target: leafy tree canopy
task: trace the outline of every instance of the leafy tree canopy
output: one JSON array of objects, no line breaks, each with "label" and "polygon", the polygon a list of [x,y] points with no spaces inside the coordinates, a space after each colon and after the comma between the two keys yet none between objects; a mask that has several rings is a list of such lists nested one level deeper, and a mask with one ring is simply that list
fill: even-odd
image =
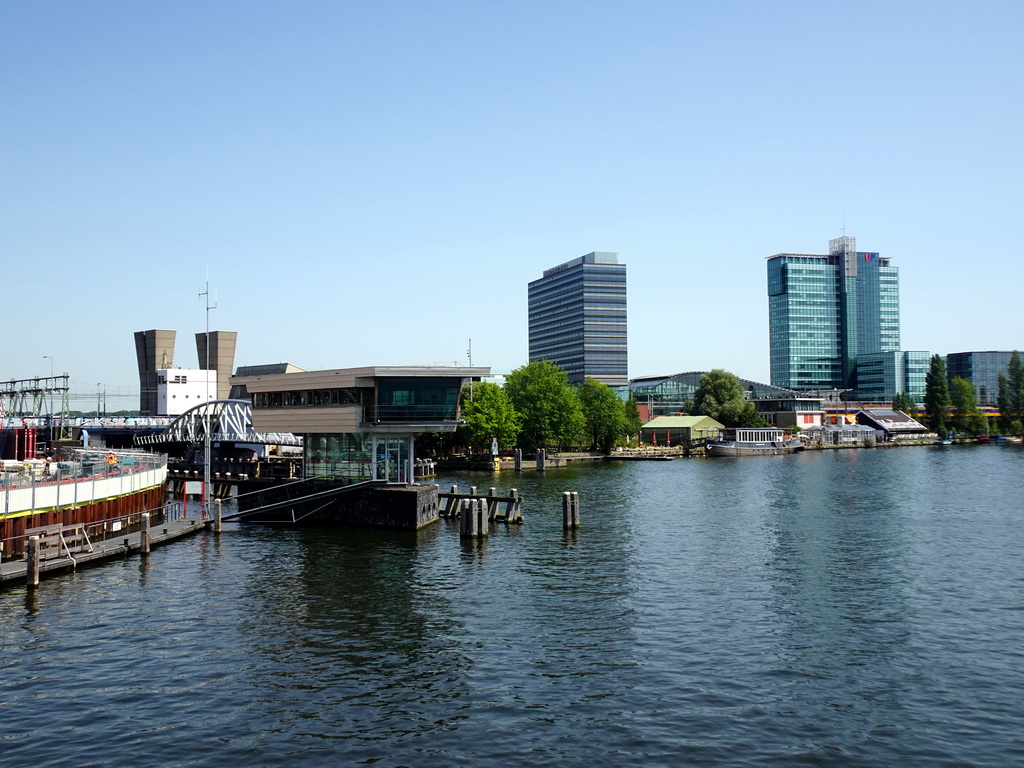
[{"label": "leafy tree canopy", "polygon": [[637,437],[639,433],[643,423],[640,417],[638,404],[635,397],[631,397],[624,403],[625,433],[626,437],[631,438]]},{"label": "leafy tree canopy", "polygon": [[953,409],[952,422],[955,429],[974,434],[984,433],[986,429],[986,419],[981,415],[974,386],[970,380],[960,377],[954,377],[949,386],[951,404]]},{"label": "leafy tree canopy", "polygon": [[514,409],[523,419],[518,441],[521,448],[531,450],[543,447],[572,444],[578,441],[584,430],[585,424],[579,398],[575,390],[570,386],[566,372],[550,361],[544,360],[530,363],[511,372],[506,378],[505,391]]},{"label": "leafy tree canopy", "polygon": [[610,452],[621,438],[625,436],[627,428],[624,404],[611,388],[595,379],[588,377],[578,391],[585,423],[585,435],[592,449],[606,452]]},{"label": "leafy tree canopy", "polygon": [[461,398],[462,405],[461,412],[462,418],[466,423],[459,431],[466,444],[478,447],[485,447],[490,445],[492,438],[496,438],[500,446],[510,446],[515,444],[521,428],[522,418],[516,411],[503,388],[495,384],[487,382],[479,382],[463,386]]},{"label": "leafy tree canopy", "polygon": [[692,414],[709,416],[728,427],[750,427],[767,426],[767,422],[757,414],[755,404],[744,397],[744,390],[738,378],[733,374],[721,369],[714,369],[702,375],[693,398]]}]

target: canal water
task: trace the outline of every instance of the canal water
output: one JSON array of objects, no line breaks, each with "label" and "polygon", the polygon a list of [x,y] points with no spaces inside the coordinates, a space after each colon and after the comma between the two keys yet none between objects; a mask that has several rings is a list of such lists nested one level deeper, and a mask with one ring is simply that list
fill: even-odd
[{"label": "canal water", "polygon": [[[673,766],[1003,766],[1024,764],[1024,452],[1018,444],[863,450],[738,459],[582,464],[547,472],[437,478],[441,485],[517,487],[525,498],[523,527],[499,527],[483,542],[460,542],[457,525],[443,522],[418,533],[234,526],[156,549],[148,559],[133,558],[46,580],[32,594],[20,587],[0,592],[0,766],[88,766],[92,765]],[[569,534],[561,530],[561,492],[580,492],[582,528]]]}]

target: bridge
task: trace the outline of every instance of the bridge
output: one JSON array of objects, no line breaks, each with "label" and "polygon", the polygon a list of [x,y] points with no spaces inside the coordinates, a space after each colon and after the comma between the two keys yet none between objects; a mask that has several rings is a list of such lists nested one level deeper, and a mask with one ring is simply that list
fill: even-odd
[{"label": "bridge", "polygon": [[193,407],[173,420],[163,433],[139,436],[136,441],[137,445],[156,447],[169,444],[200,445],[205,444],[208,429],[211,442],[269,445],[302,446],[302,438],[290,433],[257,433],[252,426],[251,401],[239,399],[213,400]]}]

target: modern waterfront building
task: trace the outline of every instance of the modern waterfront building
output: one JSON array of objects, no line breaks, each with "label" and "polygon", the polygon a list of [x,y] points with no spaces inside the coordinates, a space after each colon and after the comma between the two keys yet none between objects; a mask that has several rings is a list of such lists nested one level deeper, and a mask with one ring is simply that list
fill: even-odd
[{"label": "modern waterfront building", "polygon": [[612,387],[625,387],[628,383],[626,265],[618,263],[618,254],[613,252],[593,252],[545,271],[542,277],[528,284],[529,336],[529,362],[548,360],[565,370],[571,383],[582,383],[588,376]]},{"label": "modern waterfront building", "polygon": [[906,394],[917,403],[923,403],[925,392],[925,381],[930,365],[930,353],[925,351],[890,351],[884,352],[860,354],[857,358],[856,387],[856,399],[878,403],[890,403],[897,393]]},{"label": "modern waterfront building", "polygon": [[998,387],[998,378],[1000,374],[1006,376],[1009,362],[1012,355],[1012,351],[977,351],[946,354],[947,375],[951,380],[956,377],[966,378],[974,383],[978,404],[985,406],[993,406],[997,405]]},{"label": "modern waterfront building", "polygon": [[[628,396],[636,399],[642,420],[649,420],[659,416],[679,415],[685,413],[691,402],[702,377],[706,371],[693,371],[670,375],[652,376],[636,378],[631,380],[628,387]],[[747,399],[756,400],[764,398],[791,398],[797,395],[795,391],[741,378],[739,380],[745,392]]]},{"label": "modern waterfront building", "polygon": [[252,399],[252,425],[258,433],[293,433],[302,437],[304,477],[325,477],[345,481],[376,480],[399,483],[412,482],[415,462],[414,436],[420,433],[453,432],[461,422],[459,397],[463,384],[490,376],[490,367],[442,366],[373,367],[245,375],[233,377],[232,385],[245,387]]},{"label": "modern waterfront building", "polygon": [[858,356],[900,350],[898,269],[876,252],[857,252],[855,237],[845,236],[830,241],[828,255],[783,253],[767,258],[767,275],[769,303],[770,381],[775,386],[799,390],[853,389],[857,386],[856,373]]}]

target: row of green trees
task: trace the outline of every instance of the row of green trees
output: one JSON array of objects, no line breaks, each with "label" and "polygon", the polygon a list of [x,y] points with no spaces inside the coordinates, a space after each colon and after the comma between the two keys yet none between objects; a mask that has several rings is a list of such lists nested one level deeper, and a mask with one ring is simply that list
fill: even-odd
[{"label": "row of green trees", "polygon": [[517,369],[508,375],[504,387],[484,382],[466,385],[462,394],[462,416],[466,424],[457,432],[457,439],[464,444],[481,447],[490,445],[492,438],[496,438],[501,446],[516,446],[531,451],[543,447],[585,446],[607,452],[635,437],[641,426],[636,400],[622,401],[611,388],[589,377],[578,387],[572,387],[565,371],[549,361],[537,361]]},{"label": "row of green trees", "polygon": [[[989,431],[989,424],[978,403],[973,382],[960,376],[948,380],[945,362],[939,354],[931,356],[929,370],[925,380],[924,421],[929,428],[944,438],[950,430],[975,434],[982,434]],[[997,406],[1000,412],[999,428],[1005,434],[1019,434],[1024,432],[1024,365],[1018,352],[1014,351],[1011,356],[1006,375],[998,374]],[[917,406],[908,395],[899,394],[893,400],[893,407],[917,418]]]},{"label": "row of green trees", "polygon": [[[635,398],[623,402],[612,389],[590,377],[581,386],[572,386],[565,371],[549,361],[537,361],[519,368],[508,375],[504,387],[484,382],[466,385],[462,394],[462,417],[465,422],[455,436],[459,444],[485,448],[495,438],[502,447],[515,446],[531,451],[543,447],[583,446],[598,451],[609,452],[617,446],[632,444],[642,426]],[[765,426],[766,422],[757,414],[754,404],[745,398],[741,383],[736,376],[717,368],[703,375],[688,411],[696,415],[708,415],[727,426]]]}]

